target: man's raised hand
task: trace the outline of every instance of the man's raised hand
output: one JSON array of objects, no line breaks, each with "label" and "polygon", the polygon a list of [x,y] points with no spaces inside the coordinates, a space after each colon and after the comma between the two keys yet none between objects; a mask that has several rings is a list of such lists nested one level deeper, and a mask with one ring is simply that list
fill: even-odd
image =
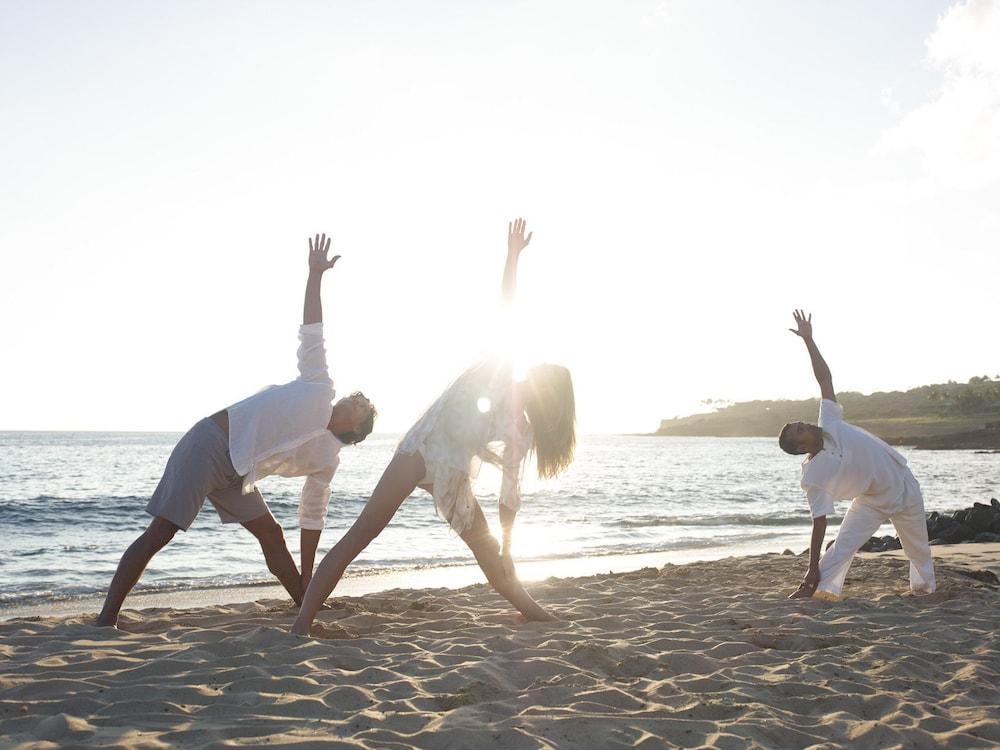
[{"label": "man's raised hand", "polygon": [[309,238],[309,267],[310,273],[322,273],[332,268],[340,258],[340,255],[335,255],[331,259],[327,259],[327,254],[331,245],[332,240],[324,234],[316,234],[314,238]]},{"label": "man's raised hand", "polygon": [[794,310],[793,315],[798,328],[790,328],[789,330],[804,339],[811,339],[812,335],[811,314],[807,315],[803,310]]},{"label": "man's raised hand", "polygon": [[526,224],[525,220],[520,218],[508,223],[508,253],[518,257],[520,253],[530,242],[533,233],[529,232],[526,237],[524,233]]}]

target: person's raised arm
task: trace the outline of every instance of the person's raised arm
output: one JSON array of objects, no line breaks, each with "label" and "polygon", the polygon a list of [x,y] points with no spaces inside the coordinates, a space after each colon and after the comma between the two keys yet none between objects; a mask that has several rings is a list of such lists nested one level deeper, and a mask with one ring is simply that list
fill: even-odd
[{"label": "person's raised arm", "polygon": [[517,283],[517,267],[520,254],[529,243],[532,236],[531,231],[525,237],[525,220],[519,218],[508,224],[508,249],[502,284],[502,299],[505,304],[512,304],[515,295]]},{"label": "person's raised arm", "polygon": [[832,377],[829,367],[820,353],[814,341],[812,333],[811,314],[807,315],[803,310],[796,310],[793,314],[797,327],[788,329],[804,340],[809,353],[814,374],[821,390],[821,398],[836,402],[836,397],[832,381]]},{"label": "person's raised arm", "polygon": [[303,325],[322,322],[321,283],[323,274],[334,266],[341,256],[335,255],[331,260],[326,258],[332,241],[324,234],[318,234],[309,240],[309,272],[306,287],[303,312]]}]

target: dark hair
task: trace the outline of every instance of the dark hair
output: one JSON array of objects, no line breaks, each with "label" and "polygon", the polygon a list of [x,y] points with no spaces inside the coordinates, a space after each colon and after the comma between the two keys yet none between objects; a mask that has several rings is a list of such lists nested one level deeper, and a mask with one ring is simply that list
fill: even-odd
[{"label": "dark hair", "polygon": [[779,445],[784,452],[793,455],[801,455],[807,451],[801,449],[799,445],[795,444],[790,435],[792,423],[788,423],[783,426],[778,438]]},{"label": "dark hair", "polygon": [[[372,432],[375,419],[378,414],[377,410],[374,404],[370,404],[370,410],[368,416],[361,422],[356,431],[350,431],[335,435],[339,440],[346,444],[357,444],[365,440],[368,435]],[[355,392],[350,395],[365,397],[360,392]]]}]

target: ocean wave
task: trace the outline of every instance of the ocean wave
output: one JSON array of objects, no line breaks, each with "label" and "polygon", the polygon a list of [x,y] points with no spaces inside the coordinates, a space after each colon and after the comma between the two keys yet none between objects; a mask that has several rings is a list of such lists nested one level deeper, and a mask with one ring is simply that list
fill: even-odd
[{"label": "ocean wave", "polygon": [[[800,512],[789,513],[743,514],[719,515],[714,516],[698,515],[671,516],[649,515],[608,521],[603,525],[614,528],[639,528],[665,526],[717,526],[721,527],[762,526],[793,526],[809,524],[811,520],[808,510],[804,509]],[[837,519],[832,515],[831,520]]]}]

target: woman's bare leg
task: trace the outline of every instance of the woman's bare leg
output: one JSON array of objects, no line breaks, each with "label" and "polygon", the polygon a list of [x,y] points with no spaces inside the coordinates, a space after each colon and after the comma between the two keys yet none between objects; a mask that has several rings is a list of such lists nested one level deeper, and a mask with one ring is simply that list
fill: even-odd
[{"label": "woman's bare leg", "polygon": [[419,453],[409,455],[396,453],[387,467],[361,514],[345,535],[324,557],[317,568],[305,593],[298,616],[292,627],[292,633],[307,636],[316,613],[335,588],[346,568],[386,526],[403,502],[413,491],[425,472],[424,460]]},{"label": "woman's bare leg", "polygon": [[507,577],[504,572],[500,552],[500,545],[490,531],[482,510],[477,504],[474,510],[473,523],[469,530],[460,535],[469,547],[494,590],[510,602],[529,621],[549,621],[557,619],[533,600],[518,579]]}]

